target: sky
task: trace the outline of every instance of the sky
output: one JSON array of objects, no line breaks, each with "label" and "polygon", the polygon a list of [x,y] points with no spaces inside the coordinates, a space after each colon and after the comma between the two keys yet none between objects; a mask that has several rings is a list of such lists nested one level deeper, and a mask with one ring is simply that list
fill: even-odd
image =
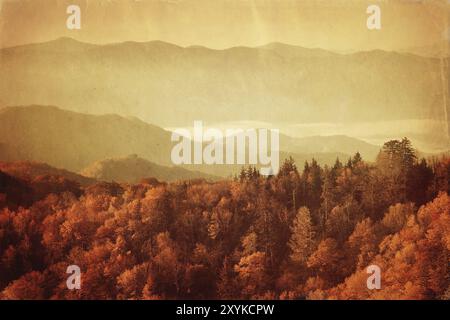
[{"label": "sky", "polygon": [[[253,47],[276,42],[312,48],[319,48],[339,52],[352,52],[378,49],[392,51],[427,52],[437,50],[441,53],[449,54],[450,0],[260,0],[0,0],[0,47],[8,47],[25,44],[49,41],[62,37],[70,37],[80,41],[98,44],[132,41],[141,42],[159,40],[182,46],[200,45],[215,49],[221,49],[239,46]],[[311,124],[285,127],[285,132],[294,136],[309,134],[345,134],[378,140],[377,132],[387,133],[389,128],[395,128],[395,133],[409,134],[412,128],[420,134],[435,130],[430,128],[443,127],[442,122],[433,123],[413,120],[396,123],[377,123],[372,125],[357,123],[352,126],[337,124]],[[81,30],[69,30],[66,25],[67,17],[67,6],[75,4],[81,6]],[[369,30],[366,25],[368,16],[367,7],[374,4],[381,8],[381,30]]]},{"label": "sky", "polygon": [[[183,46],[200,45],[216,49],[220,49],[238,46],[256,46],[274,42],[279,42],[313,48],[321,48],[341,52],[380,49],[392,51],[440,44],[449,37],[449,15],[450,0],[384,0],[380,1],[350,0],[178,0],[0,0],[0,46],[7,47],[29,43],[49,41],[64,36],[71,37],[81,41],[100,44],[113,42],[161,40]],[[366,26],[367,15],[366,10],[369,4],[378,4],[381,10],[381,30],[368,30]],[[81,30],[69,30],[66,26],[67,16],[66,9],[69,4],[79,5],[81,10]]]}]

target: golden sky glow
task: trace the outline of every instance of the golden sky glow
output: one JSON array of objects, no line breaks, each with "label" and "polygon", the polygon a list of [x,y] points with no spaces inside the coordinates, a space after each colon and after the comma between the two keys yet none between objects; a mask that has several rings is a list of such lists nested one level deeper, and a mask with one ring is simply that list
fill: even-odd
[{"label": "golden sky glow", "polygon": [[[83,41],[97,43],[161,40],[184,46],[201,45],[218,49],[240,45],[255,46],[273,42],[279,42],[309,47],[318,47],[331,50],[348,51],[377,49],[398,50],[441,44],[444,39],[448,39],[449,17],[449,0],[395,0],[391,1],[339,0],[326,1],[314,0],[140,0],[0,0],[1,5],[0,20],[0,45],[4,47],[34,42],[48,41],[63,36],[67,36]],[[382,28],[378,31],[371,31],[366,28],[366,9],[369,4],[378,4],[381,8],[382,18]],[[82,30],[67,30],[66,25],[66,9],[69,4],[78,4],[81,8]]]}]

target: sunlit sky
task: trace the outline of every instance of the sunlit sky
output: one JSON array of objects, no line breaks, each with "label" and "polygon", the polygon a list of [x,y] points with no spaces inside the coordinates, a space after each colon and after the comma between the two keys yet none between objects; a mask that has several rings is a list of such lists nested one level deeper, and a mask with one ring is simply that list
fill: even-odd
[{"label": "sunlit sky", "polygon": [[[450,15],[450,0],[293,0],[60,0],[0,0],[0,48],[52,40],[62,37],[70,37],[80,41],[99,44],[129,41],[144,41],[160,40],[183,46],[200,45],[216,49],[222,49],[237,46],[248,46],[253,47],[273,42],[344,52],[349,52],[379,49],[391,51],[407,51],[416,53],[418,49],[431,48],[432,55],[436,49],[448,54]],[[419,135],[429,132],[440,132],[449,126],[447,122],[407,119],[403,122],[395,123],[388,122],[376,123],[370,126],[365,123],[345,124],[317,124],[282,126],[283,132],[295,136],[318,134],[346,134],[363,138],[375,143],[381,131],[384,139],[391,136],[389,129],[394,128],[392,135],[404,134],[410,136],[412,132]],[[73,3],[81,7],[81,30],[70,30],[66,27],[67,7]],[[381,30],[368,30],[366,24],[369,15],[366,11],[370,4],[378,4],[381,9]]]},{"label": "sunlit sky", "polygon": [[[377,49],[392,50],[400,50],[437,44],[448,38],[450,0],[395,0],[391,1],[341,0],[324,1],[320,0],[139,0],[0,0],[1,5],[0,20],[0,45],[4,47],[51,40],[63,36],[68,36],[81,41],[96,43],[161,40],[184,46],[201,45],[217,49],[235,46],[257,46],[272,42],[279,42],[307,47],[317,47],[338,51],[353,51]],[[378,31],[368,30],[366,26],[367,16],[366,9],[369,4],[378,4],[381,9],[382,28]],[[69,4],[78,4],[81,9],[81,30],[67,30],[66,25],[67,14],[66,9]]]}]

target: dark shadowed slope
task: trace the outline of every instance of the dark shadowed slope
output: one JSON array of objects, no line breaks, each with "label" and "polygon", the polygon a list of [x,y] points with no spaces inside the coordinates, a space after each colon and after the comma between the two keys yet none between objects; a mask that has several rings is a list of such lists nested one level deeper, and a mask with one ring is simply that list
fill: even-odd
[{"label": "dark shadowed slope", "polygon": [[48,175],[59,176],[63,177],[69,180],[74,181],[78,183],[82,186],[86,186],[97,182],[95,179],[86,177],[76,173],[68,171],[64,169],[59,169],[52,167],[47,164],[43,163],[28,161],[8,162],[0,161],[0,171],[4,172],[11,176],[24,180],[32,180],[40,176]]},{"label": "dark shadowed slope", "polygon": [[0,155],[0,160],[12,161],[17,160],[30,160],[44,162],[56,167],[63,168],[73,171],[78,171],[95,161],[106,158],[139,154],[153,162],[169,164],[170,146],[170,133],[162,129],[135,119],[130,119],[114,115],[93,116],[66,111],[55,107],[41,106],[32,106],[28,107],[11,107],[0,109],[0,141],[2,148]]}]

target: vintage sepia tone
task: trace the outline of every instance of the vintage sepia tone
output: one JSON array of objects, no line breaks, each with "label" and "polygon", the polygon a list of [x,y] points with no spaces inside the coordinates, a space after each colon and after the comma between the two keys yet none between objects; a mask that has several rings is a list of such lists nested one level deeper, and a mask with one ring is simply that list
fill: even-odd
[{"label": "vintage sepia tone", "polygon": [[[450,109],[449,105],[450,7],[449,0],[345,0],[32,0],[0,0],[0,299],[445,299],[450,299]],[[228,130],[238,128],[249,133],[267,130],[271,163],[263,163],[261,149],[252,163],[252,145],[227,147]],[[193,150],[187,161],[173,160],[177,139]],[[217,133],[213,162],[203,154],[211,145],[206,132]],[[237,151],[230,162],[225,155],[227,150]],[[202,124],[201,142],[195,132],[198,124]]]}]

